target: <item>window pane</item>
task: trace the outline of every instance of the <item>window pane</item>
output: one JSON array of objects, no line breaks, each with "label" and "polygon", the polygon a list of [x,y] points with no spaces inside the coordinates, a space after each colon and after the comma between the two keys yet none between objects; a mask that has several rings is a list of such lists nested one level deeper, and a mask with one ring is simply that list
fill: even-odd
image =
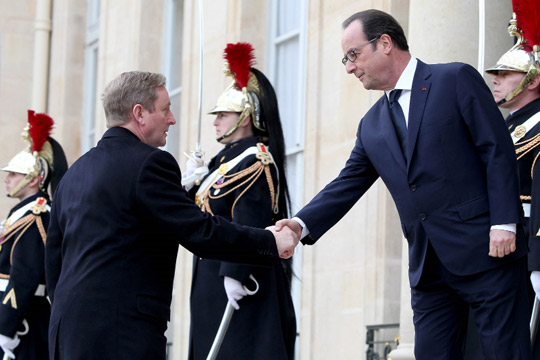
[{"label": "window pane", "polygon": [[277,63],[276,90],[278,99],[281,118],[284,131],[285,140],[287,148],[294,148],[298,146],[297,122],[299,121],[298,110],[298,77],[299,65],[297,61],[298,47],[298,41],[296,37],[278,46],[276,51],[277,59]]},{"label": "window pane", "polygon": [[292,1],[278,1],[277,32],[277,36],[280,36],[298,28],[298,24],[300,16],[300,1],[294,0]]},{"label": "window pane", "polygon": [[179,160],[179,150],[180,128],[179,120],[180,112],[180,93],[177,95],[170,97],[171,101],[171,110],[177,122],[176,124],[170,127],[168,133],[167,138],[166,149],[175,157],[178,162]]},{"label": "window pane", "polygon": [[183,10],[183,0],[175,0],[173,3],[173,22],[171,30],[171,42],[170,46],[171,62],[170,69],[171,73],[168,76],[169,88],[173,89],[181,86],[181,73],[182,51],[182,40],[183,18],[182,14]]}]

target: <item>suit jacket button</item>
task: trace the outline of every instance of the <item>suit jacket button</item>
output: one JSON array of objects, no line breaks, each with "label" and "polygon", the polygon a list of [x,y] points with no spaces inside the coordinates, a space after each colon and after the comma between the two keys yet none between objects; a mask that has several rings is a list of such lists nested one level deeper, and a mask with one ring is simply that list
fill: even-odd
[{"label": "suit jacket button", "polygon": [[423,213],[420,214],[420,219],[423,221],[427,219],[427,214]]},{"label": "suit jacket button", "polygon": [[414,192],[416,189],[416,185],[414,184],[412,184],[408,187],[410,187],[410,190]]}]

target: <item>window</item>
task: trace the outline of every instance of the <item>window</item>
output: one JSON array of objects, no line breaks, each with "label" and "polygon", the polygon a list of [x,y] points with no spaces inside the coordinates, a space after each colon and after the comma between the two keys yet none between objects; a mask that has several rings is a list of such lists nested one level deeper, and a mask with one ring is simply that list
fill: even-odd
[{"label": "window", "polygon": [[[182,58],[182,40],[183,18],[183,0],[165,0],[164,16],[163,43],[163,73],[167,79],[167,88],[171,102],[171,108],[172,112],[175,117],[177,124],[170,127],[164,149],[170,152],[175,157],[178,162],[179,158],[180,138],[180,123],[180,103],[182,88],[181,84]],[[171,356],[170,352],[172,344],[175,325],[174,323],[170,323],[165,334],[167,338],[167,360]],[[173,303],[170,308],[174,309],[174,305],[175,297],[173,288]]]},{"label": "window", "polygon": [[[305,95],[305,62],[307,1],[303,0],[294,1],[278,0],[271,0],[270,5],[269,50],[268,48],[269,59],[267,73],[276,91],[286,144],[287,164],[287,177],[292,205],[291,216],[302,206],[303,184],[303,170]],[[302,258],[301,247],[298,247],[293,260],[293,269],[295,274],[292,285],[292,293],[297,319],[300,319],[300,290],[301,264]]]},{"label": "window", "polygon": [[171,153],[179,161],[180,135],[179,131],[180,111],[180,103],[182,88],[181,84],[182,58],[182,40],[183,18],[183,0],[167,0],[165,3],[164,39],[163,72],[167,79],[167,88],[171,100],[172,108],[177,124],[169,128],[165,149]]}]

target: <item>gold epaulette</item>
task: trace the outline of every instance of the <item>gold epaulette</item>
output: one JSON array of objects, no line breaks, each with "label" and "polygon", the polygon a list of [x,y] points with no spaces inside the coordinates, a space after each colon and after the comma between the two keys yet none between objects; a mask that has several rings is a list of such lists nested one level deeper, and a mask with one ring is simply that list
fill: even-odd
[{"label": "gold epaulette", "polygon": [[256,143],[257,147],[259,151],[256,155],[256,158],[260,160],[264,165],[269,165],[273,163],[274,163],[273,159],[269,152],[268,151],[266,146],[262,143]]},{"label": "gold epaulette", "polygon": [[41,197],[39,197],[34,204],[30,209],[34,215],[39,215],[47,212],[46,205],[47,205],[47,201],[45,198]]}]

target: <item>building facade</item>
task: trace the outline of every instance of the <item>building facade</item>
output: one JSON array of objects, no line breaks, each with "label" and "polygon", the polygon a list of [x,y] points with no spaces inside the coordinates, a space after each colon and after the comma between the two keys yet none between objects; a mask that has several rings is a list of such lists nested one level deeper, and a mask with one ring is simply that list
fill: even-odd
[{"label": "building facade", "polygon": [[[177,125],[171,128],[166,149],[174,155],[183,170],[186,158],[182,154],[196,148],[201,123],[201,149],[211,156],[222,147],[214,140],[213,117],[207,114],[230,81],[223,74],[222,51],[228,42],[247,41],[254,45],[258,68],[267,74],[276,89],[286,136],[289,184],[295,212],[339,173],[352,149],[359,119],[383,93],[365,90],[356,78],[345,73],[341,60],[341,24],[350,14],[373,7],[389,12],[401,22],[407,34],[412,54],[426,62],[463,61],[479,68],[491,65],[512,45],[506,29],[511,15],[511,0],[492,0],[484,6],[483,2],[431,0],[318,0],[18,0],[0,0],[0,105],[4,110],[0,119],[0,163],[5,164],[21,147],[20,134],[26,123],[26,109],[51,114],[56,123],[53,135],[63,146],[70,164],[96,143],[106,129],[100,96],[106,83],[122,72],[133,70],[160,72],[166,74]],[[407,258],[396,209],[383,183],[378,181],[343,219],[313,247],[299,247],[295,255],[293,292],[298,320],[297,359],[366,359],[366,331],[371,325],[400,324],[400,328],[381,330],[376,335],[392,339],[399,333],[402,351],[410,358],[413,336],[407,278]],[[168,332],[171,359],[186,359],[189,342],[189,301],[192,255],[181,248],[178,259],[171,321]],[[0,217],[7,215],[15,200],[0,197]]]}]

